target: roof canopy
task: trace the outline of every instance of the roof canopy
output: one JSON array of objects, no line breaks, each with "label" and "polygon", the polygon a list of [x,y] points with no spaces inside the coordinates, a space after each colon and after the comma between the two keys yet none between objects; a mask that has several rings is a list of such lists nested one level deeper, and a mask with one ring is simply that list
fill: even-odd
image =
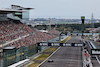
[{"label": "roof canopy", "polygon": [[25,9],[30,10],[31,9],[35,9],[33,8],[27,8],[17,5],[11,5],[13,9],[15,6],[15,8],[18,7],[16,8],[20,10]]},{"label": "roof canopy", "polygon": [[9,9],[0,9],[0,14],[7,14],[17,12],[27,12],[22,10],[17,10]]}]

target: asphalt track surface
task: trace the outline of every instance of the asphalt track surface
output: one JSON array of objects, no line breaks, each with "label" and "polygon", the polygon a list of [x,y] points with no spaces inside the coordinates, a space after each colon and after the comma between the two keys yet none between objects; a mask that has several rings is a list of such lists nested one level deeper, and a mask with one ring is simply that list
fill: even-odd
[{"label": "asphalt track surface", "polygon": [[[81,47],[61,47],[61,48],[57,50],[58,51],[54,53],[49,59],[51,59],[55,62],[48,62],[48,60],[44,62],[44,63],[39,66],[40,67],[82,67],[82,53],[81,55],[82,51],[81,53]],[[70,43],[80,43],[80,37],[72,37],[71,39],[66,42]]]},{"label": "asphalt track surface", "polygon": [[75,36],[77,37],[72,37],[71,39],[66,42],[67,43],[82,43],[82,41],[81,36]]}]

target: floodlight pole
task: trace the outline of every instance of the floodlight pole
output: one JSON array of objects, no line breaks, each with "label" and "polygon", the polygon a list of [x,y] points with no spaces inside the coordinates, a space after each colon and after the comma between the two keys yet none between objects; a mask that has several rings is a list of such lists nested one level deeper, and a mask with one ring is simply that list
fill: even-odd
[{"label": "floodlight pole", "polygon": [[84,31],[84,26],[85,16],[81,16],[82,26],[82,40],[84,37],[83,35]]}]

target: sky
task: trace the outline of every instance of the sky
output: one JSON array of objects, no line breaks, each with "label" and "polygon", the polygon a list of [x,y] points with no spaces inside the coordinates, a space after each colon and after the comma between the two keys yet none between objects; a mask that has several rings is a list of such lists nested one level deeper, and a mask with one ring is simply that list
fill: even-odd
[{"label": "sky", "polygon": [[48,17],[53,18],[59,18],[74,19],[80,19],[81,16],[85,16],[85,18],[90,19],[91,19],[92,12],[95,19],[100,19],[100,0],[0,0],[0,8],[10,8],[10,6],[11,4],[18,5],[25,7],[29,7],[34,8],[36,9],[30,11],[30,18],[50,18]]}]

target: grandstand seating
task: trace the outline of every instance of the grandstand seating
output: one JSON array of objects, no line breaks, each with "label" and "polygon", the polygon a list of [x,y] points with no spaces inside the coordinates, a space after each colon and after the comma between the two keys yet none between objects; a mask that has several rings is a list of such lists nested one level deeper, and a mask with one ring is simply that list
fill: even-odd
[{"label": "grandstand seating", "polygon": [[[48,32],[50,33],[44,33],[39,31],[35,28],[31,28],[24,24],[20,22],[21,23],[17,23],[17,24],[11,21],[3,21],[1,22],[0,23],[0,45],[4,43],[8,43],[6,42],[11,41],[15,39],[20,37],[20,39],[9,44],[7,45],[11,46],[12,46],[12,45],[17,47],[18,48],[21,46],[25,46],[32,45],[38,42],[50,40],[56,37],[57,37],[57,35],[53,35],[60,32],[55,30]],[[28,34],[29,34],[29,36],[23,37]],[[52,33],[53,33],[53,34],[49,34]]]},{"label": "grandstand seating", "polygon": [[60,32],[54,29],[48,32],[54,34],[59,34]]}]

